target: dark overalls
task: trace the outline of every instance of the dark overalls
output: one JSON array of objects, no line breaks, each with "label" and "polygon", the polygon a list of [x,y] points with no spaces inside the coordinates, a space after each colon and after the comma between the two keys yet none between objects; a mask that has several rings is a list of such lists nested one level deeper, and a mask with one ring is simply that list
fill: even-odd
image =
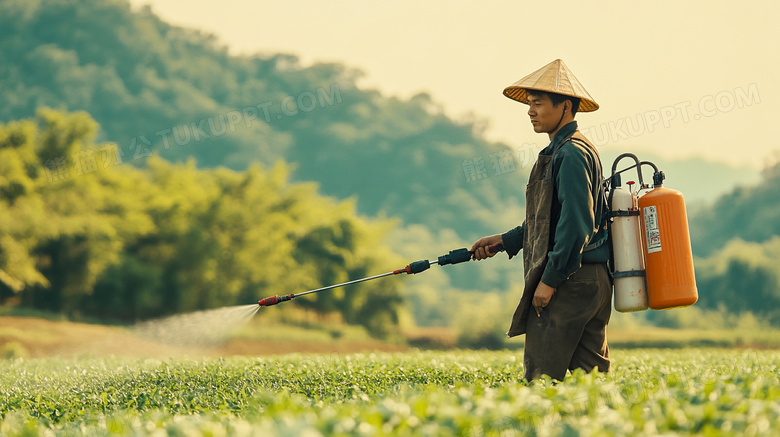
[{"label": "dark overalls", "polygon": [[[588,372],[597,367],[602,372],[609,371],[610,363],[606,335],[606,327],[611,315],[612,283],[605,263],[584,264],[559,286],[548,304],[542,311],[540,318],[532,308],[532,300],[546,266],[550,241],[551,225],[551,213],[554,191],[551,164],[555,152],[572,137],[565,139],[550,155],[540,155],[531,172],[526,192],[526,216],[523,239],[523,254],[525,286],[521,300],[514,314],[510,329],[507,333],[510,337],[526,333],[524,353],[525,378],[531,380],[545,373],[554,379],[562,380],[568,369],[582,368]],[[596,151],[579,132],[574,132],[573,139],[582,146],[586,146],[597,155]]]}]

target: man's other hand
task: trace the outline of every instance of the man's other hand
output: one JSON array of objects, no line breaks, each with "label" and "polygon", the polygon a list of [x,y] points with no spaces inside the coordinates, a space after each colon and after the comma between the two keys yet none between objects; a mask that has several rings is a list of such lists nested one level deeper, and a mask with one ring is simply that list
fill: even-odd
[{"label": "man's other hand", "polygon": [[537,316],[540,317],[542,311],[549,303],[556,289],[551,287],[544,283],[540,281],[535,291],[532,303],[537,313]]}]

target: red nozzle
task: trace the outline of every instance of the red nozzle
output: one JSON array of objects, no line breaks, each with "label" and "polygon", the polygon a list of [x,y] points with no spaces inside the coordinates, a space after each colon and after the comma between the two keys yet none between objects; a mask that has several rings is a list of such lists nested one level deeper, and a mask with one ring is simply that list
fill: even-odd
[{"label": "red nozzle", "polygon": [[277,304],[281,302],[288,301],[295,297],[292,293],[287,295],[277,296],[273,296],[262,299],[258,301],[258,306],[272,306]]},{"label": "red nozzle", "polygon": [[278,296],[272,296],[259,300],[257,305],[262,306],[267,306],[276,305],[278,302]]}]

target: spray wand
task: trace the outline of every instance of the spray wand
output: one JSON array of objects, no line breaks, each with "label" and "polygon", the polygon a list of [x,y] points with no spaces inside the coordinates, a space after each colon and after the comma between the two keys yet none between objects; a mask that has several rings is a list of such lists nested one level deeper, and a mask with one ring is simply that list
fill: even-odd
[{"label": "spray wand", "polygon": [[[432,264],[437,264],[440,266],[451,264],[456,264],[468,261],[472,259],[473,253],[464,248],[461,249],[453,250],[433,261],[425,260],[416,261],[411,263],[404,268],[373,276],[357,279],[342,283],[293,294],[267,297],[258,301],[259,306],[271,306],[283,302],[291,300],[296,297],[366,281],[392,275],[398,275],[402,273],[411,274],[417,274],[429,269]],[[497,253],[505,250],[502,244],[490,246],[487,249],[492,253]]]}]

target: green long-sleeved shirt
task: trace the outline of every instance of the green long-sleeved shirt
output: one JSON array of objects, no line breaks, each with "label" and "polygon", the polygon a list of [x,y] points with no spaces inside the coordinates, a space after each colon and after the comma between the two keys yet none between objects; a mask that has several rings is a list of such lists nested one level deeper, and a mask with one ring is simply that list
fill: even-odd
[{"label": "green long-sleeved shirt", "polygon": [[[552,158],[551,176],[553,180],[553,195],[551,217],[551,240],[547,264],[541,280],[555,289],[584,263],[606,262],[609,257],[609,247],[604,244],[593,250],[586,252],[582,251],[590,242],[599,241],[605,236],[606,230],[600,227],[605,208],[602,198],[603,194],[603,180],[601,164],[598,155],[586,148],[575,145],[572,141],[566,141]],[[522,249],[525,223],[502,235],[504,246],[511,259]],[[577,122],[573,121],[564,126],[556,133],[551,142],[540,154],[550,156],[557,145],[577,130]]]}]

